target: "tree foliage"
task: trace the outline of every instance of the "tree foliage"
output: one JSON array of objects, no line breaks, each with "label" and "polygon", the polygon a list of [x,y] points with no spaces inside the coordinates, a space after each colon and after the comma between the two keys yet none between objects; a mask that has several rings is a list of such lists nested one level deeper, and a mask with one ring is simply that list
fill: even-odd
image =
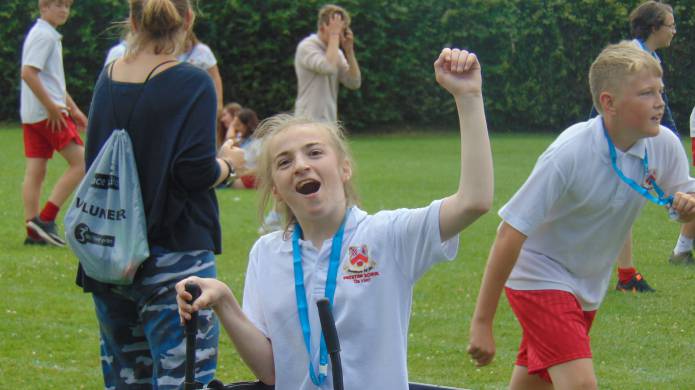
[{"label": "tree foliage", "polygon": [[[431,63],[444,45],[474,49],[483,65],[484,91],[489,125],[494,130],[558,130],[587,116],[591,105],[587,80],[589,65],[601,48],[628,36],[627,13],[640,1],[592,0],[442,0],[426,2],[419,0],[348,0],[339,2],[352,13],[356,52],[363,74],[362,88],[357,91],[341,91],[339,106],[340,116],[354,130],[385,124],[444,124],[455,120],[455,108],[447,94],[435,86]],[[216,53],[223,80],[226,101],[234,100],[255,109],[263,116],[292,109],[296,90],[293,57],[296,45],[303,37],[316,30],[316,12],[324,2],[284,0],[245,1],[241,0],[210,1],[197,2],[196,33]],[[80,106],[88,108],[94,82],[100,71],[107,49],[118,41],[119,30],[113,25],[127,16],[127,2],[116,0],[77,0],[73,6],[71,18],[61,29],[68,89]],[[17,120],[20,58],[22,41],[38,14],[36,1],[4,0],[0,8],[0,91],[0,120]],[[662,50],[666,86],[679,127],[685,132],[692,102],[688,97],[689,90],[695,86],[695,75],[691,72],[693,60],[693,6],[686,1],[674,3],[678,32],[671,48]]]}]

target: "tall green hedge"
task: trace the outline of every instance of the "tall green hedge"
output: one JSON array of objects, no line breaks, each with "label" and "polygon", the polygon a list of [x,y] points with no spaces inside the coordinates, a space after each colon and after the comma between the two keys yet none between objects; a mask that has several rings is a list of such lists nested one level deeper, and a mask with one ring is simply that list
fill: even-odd
[{"label": "tall green hedge", "polygon": [[[587,84],[587,71],[592,60],[604,45],[628,36],[627,14],[640,1],[590,0],[398,0],[348,0],[339,2],[353,13],[357,57],[362,69],[363,85],[359,91],[342,91],[339,104],[341,116],[353,130],[367,130],[374,125],[395,124],[443,124],[452,120],[454,108],[448,96],[434,84],[432,63],[440,48],[449,44],[477,51],[483,65],[484,89],[488,119],[492,130],[557,130],[587,116],[591,105]],[[234,100],[254,108],[263,116],[291,109],[296,91],[293,56],[297,41],[315,30],[316,11],[323,2],[314,0],[212,1],[199,0],[196,32],[216,53],[224,83],[225,100]],[[106,52],[119,38],[112,22],[125,19],[128,2],[115,0],[76,0],[68,23],[60,30],[64,37],[64,59],[69,90],[77,102],[86,110]],[[3,0],[0,12],[0,120],[17,120],[20,54],[24,36],[38,14],[35,0]],[[687,118],[694,103],[688,92],[695,86],[693,24],[693,1],[674,2],[678,31],[672,47],[661,52],[666,71],[665,82],[677,122],[682,132],[687,131]]]}]

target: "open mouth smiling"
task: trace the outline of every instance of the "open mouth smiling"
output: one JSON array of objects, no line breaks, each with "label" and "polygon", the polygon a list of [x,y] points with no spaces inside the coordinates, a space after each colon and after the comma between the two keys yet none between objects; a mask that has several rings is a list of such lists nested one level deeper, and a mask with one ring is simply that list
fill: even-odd
[{"label": "open mouth smiling", "polygon": [[318,181],[311,179],[307,180],[300,181],[296,186],[296,191],[303,195],[308,195],[312,194],[316,192],[320,189],[321,184]]}]

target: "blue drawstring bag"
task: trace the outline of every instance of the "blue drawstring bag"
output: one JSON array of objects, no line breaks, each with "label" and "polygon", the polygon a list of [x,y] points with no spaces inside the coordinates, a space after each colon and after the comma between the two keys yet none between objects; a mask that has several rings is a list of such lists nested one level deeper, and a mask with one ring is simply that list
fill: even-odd
[{"label": "blue drawstring bag", "polygon": [[141,263],[150,256],[147,235],[147,227],[137,169],[133,155],[132,143],[127,132],[122,129],[114,131],[103,146],[77,189],[76,194],[65,216],[64,223],[67,243],[79,259],[84,271],[89,277],[104,283],[123,285],[131,284]]}]

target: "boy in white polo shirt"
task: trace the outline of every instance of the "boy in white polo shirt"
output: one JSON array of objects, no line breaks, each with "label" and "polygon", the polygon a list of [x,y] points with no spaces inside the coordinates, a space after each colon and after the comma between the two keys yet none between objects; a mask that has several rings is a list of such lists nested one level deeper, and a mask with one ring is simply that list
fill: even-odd
[{"label": "boy in white polo shirt", "polygon": [[[27,237],[24,244],[65,246],[65,242],[57,230],[55,220],[61,206],[70,195],[84,175],[84,151],[83,142],[76,131],[86,128],[87,119],[67,92],[63,66],[61,36],[55,29],[67,21],[73,0],[39,0],[40,17],[28,33],[23,46],[21,76],[22,80],[20,109],[24,138],[25,154],[27,161],[22,193],[27,227]],[[42,185],[45,177],[47,162],[52,156],[54,151],[58,151],[68,163],[68,168],[55,185],[43,209],[39,212],[39,204]]]},{"label": "boy in white polo shirt", "polygon": [[689,177],[688,162],[678,137],[659,123],[664,111],[660,65],[652,56],[627,41],[605,48],[590,67],[589,78],[593,102],[601,115],[588,121],[573,125],[562,133],[539,158],[529,178],[499,213],[503,220],[491,250],[471,326],[469,353],[478,365],[487,365],[496,351],[491,327],[503,287],[524,332],[509,388],[551,389],[556,388],[597,388],[588,334],[595,315],[608,287],[612,267],[634,221],[647,199],[670,207],[670,214],[684,222],[695,218],[695,198],[687,193],[695,191],[695,180]]},{"label": "boy in white polo shirt", "polygon": [[[482,100],[480,68],[475,55],[462,50],[443,49],[434,65],[438,83],[453,95],[459,114],[461,141],[460,177],[452,172],[451,180],[458,180],[458,189],[453,195],[434,201],[424,208],[383,211],[370,215],[358,208],[351,181],[352,165],[344,136],[335,123],[314,121],[306,118],[283,115],[264,120],[257,131],[262,140],[262,150],[257,163],[262,209],[267,207],[271,193],[286,214],[286,228],[261,237],[251,250],[244,290],[243,311],[225,283],[212,279],[188,278],[177,284],[179,310],[183,320],[189,319],[191,312],[207,306],[212,306],[243,359],[260,380],[277,388],[297,390],[333,389],[331,371],[326,364],[316,370],[319,356],[326,357],[325,348],[319,348],[321,332],[315,301],[326,296],[333,302],[333,312],[340,341],[345,389],[408,390],[407,355],[408,328],[414,284],[434,264],[455,258],[461,232],[491,207],[493,189],[492,160]],[[191,296],[183,290],[188,281],[198,282],[203,292],[193,306],[185,302]]]}]

